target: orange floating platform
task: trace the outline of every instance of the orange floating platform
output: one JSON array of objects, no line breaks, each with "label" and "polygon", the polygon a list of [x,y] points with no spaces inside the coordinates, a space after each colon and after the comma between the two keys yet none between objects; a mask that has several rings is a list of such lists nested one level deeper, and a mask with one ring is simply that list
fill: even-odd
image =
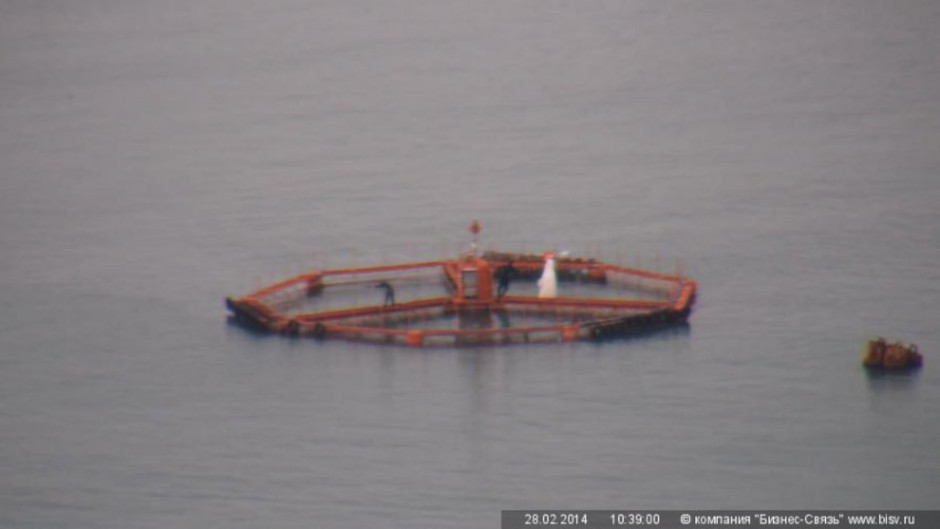
[{"label": "orange floating platform", "polygon": [[239,298],[226,298],[226,304],[235,321],[264,331],[292,336],[358,341],[409,346],[470,346],[599,340],[646,332],[686,323],[698,292],[696,282],[688,278],[613,265],[590,259],[561,257],[553,264],[558,286],[550,298],[535,292],[536,279],[546,272],[542,256],[493,252],[481,255],[467,255],[451,260],[410,263],[362,268],[323,270],[300,275]]},{"label": "orange floating platform", "polygon": [[883,337],[868,342],[863,358],[863,366],[873,370],[906,371],[919,369],[923,364],[923,357],[916,344],[905,345],[899,342],[889,343]]}]

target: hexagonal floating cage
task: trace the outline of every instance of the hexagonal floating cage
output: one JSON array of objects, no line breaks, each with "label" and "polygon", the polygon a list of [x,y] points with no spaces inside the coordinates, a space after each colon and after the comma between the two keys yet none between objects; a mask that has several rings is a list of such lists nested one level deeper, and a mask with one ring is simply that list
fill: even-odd
[{"label": "hexagonal floating cage", "polygon": [[[227,298],[225,303],[236,321],[262,330],[285,335],[413,346],[470,346],[599,340],[645,332],[686,323],[696,297],[697,283],[689,278],[607,264],[593,259],[490,252],[479,255],[474,251],[455,259],[347,269],[322,270],[300,275],[237,299]],[[553,285],[546,289],[542,278],[548,274]]]}]

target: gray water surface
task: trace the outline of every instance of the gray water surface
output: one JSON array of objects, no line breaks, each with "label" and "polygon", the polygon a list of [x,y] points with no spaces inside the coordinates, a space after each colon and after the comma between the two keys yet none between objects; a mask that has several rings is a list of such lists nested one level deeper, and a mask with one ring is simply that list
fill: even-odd
[{"label": "gray water surface", "polygon": [[[322,1],[10,1],[0,8],[0,526],[40,528],[339,527],[453,528],[498,527],[501,508],[685,509],[937,509],[940,478],[937,354],[940,288],[940,4],[928,0],[791,2]],[[701,285],[689,327],[612,343],[455,350],[418,350],[258,336],[226,323],[222,299],[307,270],[453,256],[468,244],[470,221],[480,219],[486,248],[538,252],[562,250],[670,272],[679,265]],[[919,343],[927,366],[914,376],[868,377],[858,365],[865,341],[878,335]]]}]

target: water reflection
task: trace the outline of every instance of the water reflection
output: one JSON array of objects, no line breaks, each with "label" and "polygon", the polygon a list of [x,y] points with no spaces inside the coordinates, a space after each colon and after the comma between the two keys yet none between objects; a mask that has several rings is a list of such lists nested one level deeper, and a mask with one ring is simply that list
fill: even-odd
[{"label": "water reflection", "polygon": [[908,390],[915,387],[919,379],[920,369],[894,371],[890,371],[877,369],[864,369],[867,382],[870,389],[875,392],[883,392],[904,390]]},{"label": "water reflection", "polygon": [[262,338],[269,337],[271,333],[257,325],[254,325],[243,320],[233,315],[228,315],[226,318],[226,326],[227,332],[234,333],[241,333],[242,335],[257,338]]},{"label": "water reflection", "polygon": [[511,320],[508,311],[504,310],[495,310],[494,312],[498,318],[500,326],[505,329],[511,327]]}]

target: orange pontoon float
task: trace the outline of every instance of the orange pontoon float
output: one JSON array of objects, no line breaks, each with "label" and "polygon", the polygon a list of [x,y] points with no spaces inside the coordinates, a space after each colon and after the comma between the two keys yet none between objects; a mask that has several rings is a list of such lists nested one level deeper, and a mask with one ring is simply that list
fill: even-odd
[{"label": "orange pontoon float", "polygon": [[[477,256],[476,236],[480,225],[473,223],[474,242],[472,251],[455,259],[358,268],[323,270],[304,274],[267,287],[243,297],[225,299],[235,321],[266,331],[286,335],[413,346],[469,346],[599,340],[645,332],[686,323],[696,297],[697,283],[688,278],[608,264],[592,259],[489,252]],[[549,268],[553,286],[539,297],[535,291],[536,280],[547,275]],[[375,286],[385,289],[385,298]]]}]

